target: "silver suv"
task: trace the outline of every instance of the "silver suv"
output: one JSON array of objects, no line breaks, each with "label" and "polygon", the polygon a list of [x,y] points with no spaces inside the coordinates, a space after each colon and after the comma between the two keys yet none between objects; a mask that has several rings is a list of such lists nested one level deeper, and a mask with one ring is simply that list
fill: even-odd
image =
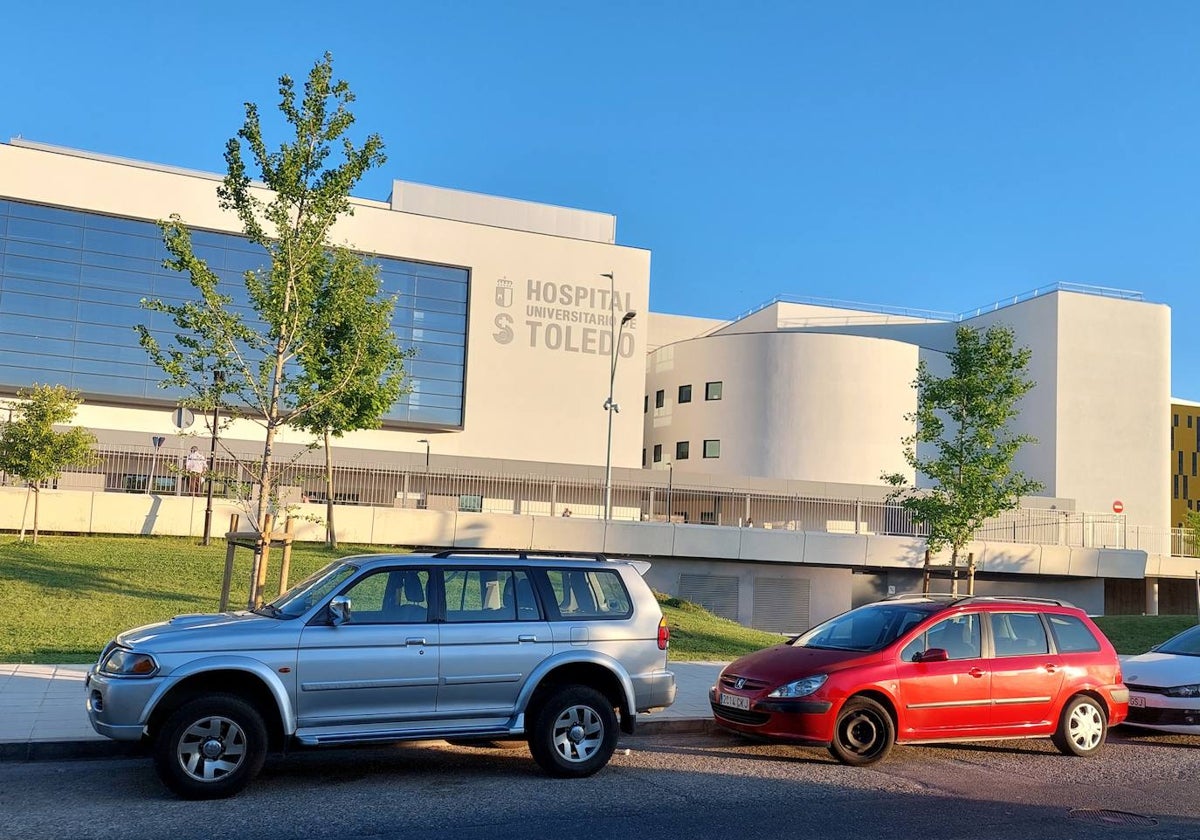
[{"label": "silver suv", "polygon": [[466,552],[459,550],[430,555],[365,555],[336,561],[260,609],[212,615],[185,615],[123,633],[107,645],[86,681],[88,718],[98,733],[117,740],[150,739],[157,771],[168,788],[184,798],[203,799],[235,795],[261,770],[268,749],[389,742],[418,739],[527,740],[534,760],[550,775],[576,778],[594,773],[609,761],[620,731],[633,733],[636,713],[672,704],[676,691],[674,676],[667,668],[668,629],[656,600],[641,576],[650,565],[641,561],[613,561],[600,555],[534,556],[525,552]]}]

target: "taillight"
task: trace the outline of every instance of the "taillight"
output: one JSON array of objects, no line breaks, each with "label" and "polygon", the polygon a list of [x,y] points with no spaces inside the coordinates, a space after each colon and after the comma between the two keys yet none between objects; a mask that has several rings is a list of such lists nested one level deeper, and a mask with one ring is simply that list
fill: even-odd
[{"label": "taillight", "polygon": [[670,633],[666,618],[660,618],[658,630],[657,642],[659,650],[667,650],[670,638]]}]

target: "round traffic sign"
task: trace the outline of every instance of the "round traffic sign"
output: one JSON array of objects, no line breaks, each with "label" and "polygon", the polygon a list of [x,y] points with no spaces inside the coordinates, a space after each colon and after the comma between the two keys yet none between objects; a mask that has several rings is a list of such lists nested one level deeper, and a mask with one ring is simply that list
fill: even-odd
[{"label": "round traffic sign", "polygon": [[181,429],[186,429],[192,427],[194,420],[194,413],[189,408],[183,407],[178,407],[172,413],[172,422],[175,427]]},{"label": "round traffic sign", "polygon": [[1114,500],[1112,507],[1113,512],[1118,514],[1123,512],[1124,508],[1123,502],[1120,500]]}]

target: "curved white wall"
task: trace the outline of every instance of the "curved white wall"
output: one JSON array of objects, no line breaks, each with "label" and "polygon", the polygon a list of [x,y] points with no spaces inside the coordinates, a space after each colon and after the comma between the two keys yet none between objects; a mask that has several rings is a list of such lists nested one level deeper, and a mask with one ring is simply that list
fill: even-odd
[{"label": "curved white wall", "polygon": [[[898,471],[912,476],[901,454],[901,439],[912,432],[912,424],[903,418],[916,409],[915,379],[918,347],[891,340],[840,335],[766,332],[706,336],[660,347],[647,356],[647,391],[650,409],[645,413],[646,467],[663,467],[670,461],[689,472],[878,485],[882,473]],[[705,401],[705,384],[716,380],[724,383],[721,401]],[[721,440],[719,459],[703,459],[703,441]],[[676,441],[690,441],[690,456],[686,463],[675,460]],[[678,385],[692,384],[692,402],[677,404]],[[655,409],[655,394],[661,388],[666,394],[663,408]],[[662,462],[653,463],[653,445],[662,444]]]}]

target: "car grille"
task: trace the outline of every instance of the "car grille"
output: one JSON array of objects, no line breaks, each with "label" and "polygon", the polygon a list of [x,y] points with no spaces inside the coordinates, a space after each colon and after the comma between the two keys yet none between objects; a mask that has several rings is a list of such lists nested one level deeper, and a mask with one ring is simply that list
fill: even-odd
[{"label": "car grille", "polygon": [[770,715],[758,712],[734,709],[711,702],[712,709],[716,718],[747,725],[761,725],[769,721]]},{"label": "car grille", "polygon": [[1131,691],[1149,694],[1163,694],[1166,690],[1161,687],[1150,686],[1130,683],[1126,682],[1124,686]]},{"label": "car grille", "polygon": [[1200,709],[1190,710],[1147,708],[1130,707],[1126,722],[1133,724],[1188,726],[1200,726]]},{"label": "car grille", "polygon": [[[737,675],[726,674],[721,676],[720,683],[722,686],[747,691],[753,691],[762,689],[768,686],[767,681],[748,678]],[[744,680],[744,684],[740,687],[736,686],[736,683],[739,679]]]}]

